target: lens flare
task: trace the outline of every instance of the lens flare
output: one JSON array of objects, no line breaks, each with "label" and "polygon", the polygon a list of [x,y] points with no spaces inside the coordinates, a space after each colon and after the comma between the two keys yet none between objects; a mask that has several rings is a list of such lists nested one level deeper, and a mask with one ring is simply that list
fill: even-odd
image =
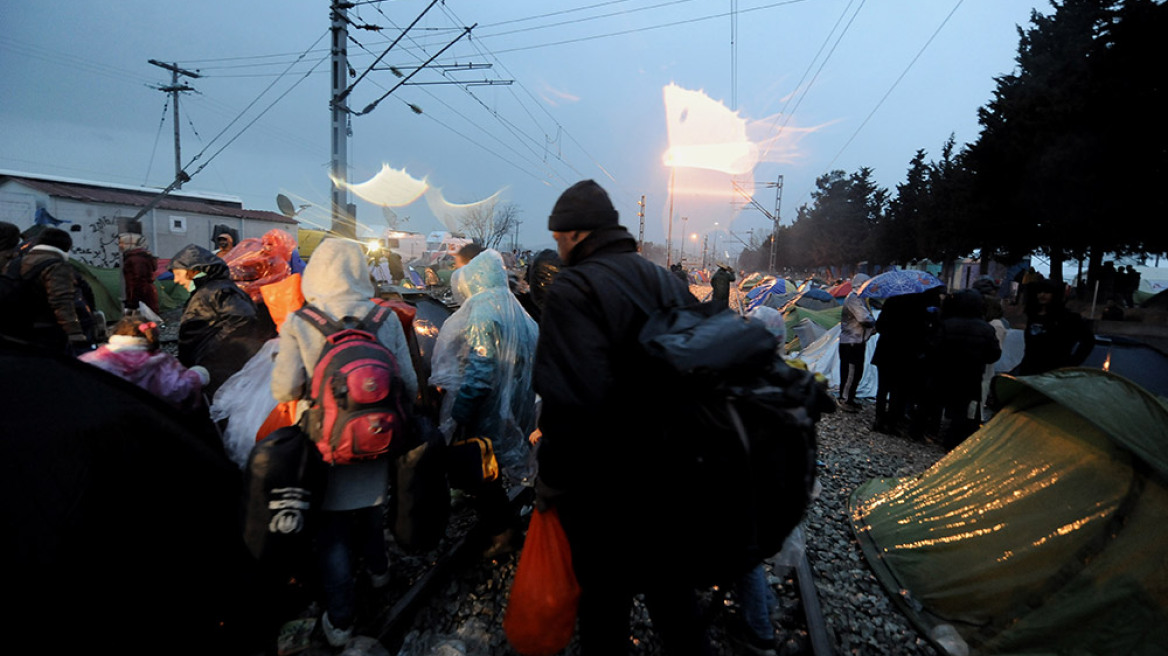
[{"label": "lens flare", "polygon": [[399,171],[384,163],[381,170],[372,178],[366,182],[353,184],[330,176],[335,185],[349,190],[362,199],[370,203],[386,207],[403,207],[412,203],[424,194],[429,188],[427,181],[417,179],[407,173],[404,168]]},{"label": "lens flare", "polygon": [[497,202],[504,189],[500,189],[488,197],[479,201],[463,204],[452,203],[446,200],[440,188],[430,187],[425,194],[425,199],[432,213],[442,224],[446,229],[452,232],[458,231],[462,219],[476,212],[490,212]]}]

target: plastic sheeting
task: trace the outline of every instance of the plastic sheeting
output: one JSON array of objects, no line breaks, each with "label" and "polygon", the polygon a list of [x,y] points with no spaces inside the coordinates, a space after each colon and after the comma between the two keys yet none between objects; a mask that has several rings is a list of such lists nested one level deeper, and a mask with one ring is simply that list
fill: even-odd
[{"label": "plastic sheeting", "polygon": [[215,393],[210,410],[211,419],[217,422],[227,419],[227,426],[222,437],[227,455],[241,470],[245,467],[251,450],[254,446],[259,429],[277,404],[271,392],[270,382],[280,339],[276,338],[267,341],[241,369],[225,381]]},{"label": "plastic sheeting", "polygon": [[[510,290],[501,254],[493,250],[485,250],[451,276],[451,288],[460,307],[444,321],[435,344],[431,364],[430,384],[446,391],[440,411],[439,428],[449,440],[455,428],[452,411],[461,387],[466,383],[491,392],[484,398],[489,407],[481,408],[478,415],[486,420],[478,422],[486,427],[501,465],[509,477],[519,481],[530,478],[530,448],[526,438],[534,428],[534,393],[532,389],[532,368],[538,333],[537,327]],[[489,364],[489,381],[479,378],[484,369],[473,366],[474,380],[467,379],[468,365],[474,357]]]},{"label": "plastic sheeting", "polygon": [[996,394],[1006,405],[990,422],[922,475],[903,479],[874,479],[858,487],[850,499],[852,525],[870,565],[895,601],[926,636],[949,624],[977,654],[1058,653],[1109,654],[1160,654],[1168,641],[1168,580],[1163,563],[1168,544],[1168,407],[1125,378],[1097,370],[1065,369],[1040,376],[995,379]]},{"label": "plastic sheeting", "polygon": [[296,240],[289,234],[279,229],[271,229],[261,238],[248,238],[236,245],[224,258],[229,268],[232,280],[251,297],[255,303],[264,303],[260,289],[265,285],[281,281],[292,273],[291,262],[292,253],[297,247]]},{"label": "plastic sheeting", "polygon": [[[827,380],[830,388],[838,389],[840,383],[839,366],[839,339],[840,327],[838,323],[829,329],[817,340],[793,356],[805,362],[809,371],[822,374]],[[877,389],[877,368],[870,364],[879,335],[872,336],[867,342],[864,358],[865,366],[856,394],[858,398],[875,398]]]}]

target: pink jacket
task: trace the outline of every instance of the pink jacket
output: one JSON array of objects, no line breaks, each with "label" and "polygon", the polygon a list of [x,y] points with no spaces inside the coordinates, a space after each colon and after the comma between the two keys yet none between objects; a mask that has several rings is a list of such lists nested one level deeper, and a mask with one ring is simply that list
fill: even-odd
[{"label": "pink jacket", "polygon": [[171,354],[161,351],[151,352],[147,350],[143,339],[115,335],[110,337],[110,342],[93,351],[82,354],[80,359],[116,375],[160,397],[176,407],[185,409],[195,407],[202,402],[202,389],[206,381],[206,370],[200,367],[186,368]]}]

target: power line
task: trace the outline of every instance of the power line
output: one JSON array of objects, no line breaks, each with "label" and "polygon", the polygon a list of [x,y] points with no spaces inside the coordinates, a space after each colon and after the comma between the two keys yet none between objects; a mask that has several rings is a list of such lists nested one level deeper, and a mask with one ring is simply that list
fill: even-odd
[{"label": "power line", "polygon": [[[919,59],[962,4],[964,0],[958,0],[954,6],[930,36],[880,99],[828,164],[825,170],[830,171],[832,166],[849,146],[859,133],[879,109]],[[800,198],[800,202],[812,192],[810,187]]]}]

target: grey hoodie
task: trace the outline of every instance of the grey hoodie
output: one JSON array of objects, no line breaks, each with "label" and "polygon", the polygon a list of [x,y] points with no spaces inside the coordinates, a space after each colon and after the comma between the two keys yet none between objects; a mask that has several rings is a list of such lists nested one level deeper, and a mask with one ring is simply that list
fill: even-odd
[{"label": "grey hoodie", "polygon": [[[301,287],[306,301],[335,319],[351,316],[362,319],[373,306],[374,291],[364,253],[357,243],[331,237],[322,242],[315,250],[304,272]],[[325,342],[324,336],[308,322],[294,314],[288,316],[281,328],[279,350],[275,360],[271,386],[274,398],[280,402],[305,398],[310,384],[310,373],[315,366]],[[418,383],[403,330],[399,321],[385,321],[378,333],[378,338],[397,358],[408,400],[417,395]]]},{"label": "grey hoodie", "polygon": [[[351,316],[362,319],[373,306],[374,291],[364,253],[357,243],[331,237],[323,241],[315,250],[304,272],[301,287],[306,301],[335,319]],[[280,402],[305,398],[310,388],[310,376],[325,343],[325,338],[316,327],[295,314],[289,314],[282,325],[271,381],[272,395]],[[322,510],[345,511],[384,504],[388,482],[388,459],[383,459],[330,467]],[[408,400],[417,395],[418,383],[401,323],[392,316],[382,324],[377,337],[394,355],[397,360]]]}]

